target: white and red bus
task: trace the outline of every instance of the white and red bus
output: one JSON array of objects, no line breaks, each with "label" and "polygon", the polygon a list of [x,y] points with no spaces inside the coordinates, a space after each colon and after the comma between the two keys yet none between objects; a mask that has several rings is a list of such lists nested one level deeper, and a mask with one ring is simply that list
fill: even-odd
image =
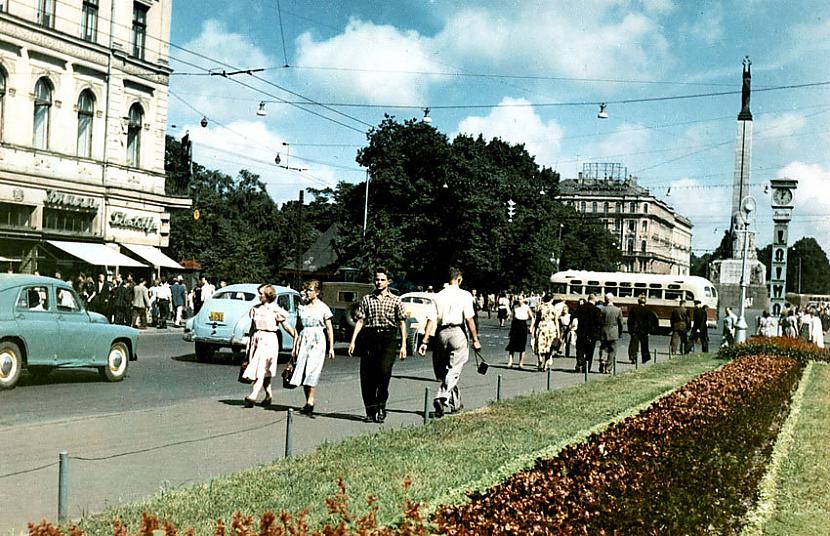
[{"label": "white and red bus", "polygon": [[695,299],[708,306],[707,324],[711,327],[716,327],[718,318],[718,295],[713,283],[704,278],[696,276],[671,275],[640,273],[576,271],[570,270],[556,273],[551,276],[551,290],[554,298],[564,300],[572,311],[579,299],[595,293],[601,301],[608,292],[615,296],[614,303],[622,309],[623,315],[627,318],[629,308],[636,304],[639,297],[643,295],[647,298],[646,306],[657,314],[661,328],[670,328],[671,311],[678,306],[678,302],[681,297],[686,301],[687,308],[691,310]]}]

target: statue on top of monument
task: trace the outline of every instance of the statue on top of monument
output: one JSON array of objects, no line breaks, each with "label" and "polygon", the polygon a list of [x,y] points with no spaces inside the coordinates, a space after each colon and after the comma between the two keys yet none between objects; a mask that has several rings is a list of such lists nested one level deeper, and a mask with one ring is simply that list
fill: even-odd
[{"label": "statue on top of monument", "polygon": [[748,55],[743,59],[742,86],[742,106],[741,111],[739,114],[739,119],[743,116],[747,116],[751,119],[750,105],[751,87],[751,61]]}]

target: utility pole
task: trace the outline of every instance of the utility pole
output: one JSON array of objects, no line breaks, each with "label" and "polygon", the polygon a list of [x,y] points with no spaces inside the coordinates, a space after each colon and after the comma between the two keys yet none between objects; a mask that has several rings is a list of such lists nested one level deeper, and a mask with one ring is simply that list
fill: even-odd
[{"label": "utility pole", "polygon": [[302,283],[301,279],[302,261],[303,252],[302,248],[303,240],[303,216],[304,192],[301,188],[299,192],[299,202],[297,212],[297,246],[295,268],[295,275],[294,288],[298,290],[301,288]]}]

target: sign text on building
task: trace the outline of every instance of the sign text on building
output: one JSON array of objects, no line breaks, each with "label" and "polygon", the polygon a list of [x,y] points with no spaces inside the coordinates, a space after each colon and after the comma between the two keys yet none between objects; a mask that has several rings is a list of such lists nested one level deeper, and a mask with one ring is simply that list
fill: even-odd
[{"label": "sign text on building", "polygon": [[79,196],[72,194],[63,193],[56,190],[48,189],[45,203],[47,205],[64,208],[69,208],[83,210],[97,210],[99,206],[99,201],[95,198]]},{"label": "sign text on building", "polygon": [[159,229],[159,223],[155,218],[148,216],[130,216],[125,212],[119,211],[115,211],[110,214],[110,226],[115,227],[142,231],[146,234],[157,233]]}]

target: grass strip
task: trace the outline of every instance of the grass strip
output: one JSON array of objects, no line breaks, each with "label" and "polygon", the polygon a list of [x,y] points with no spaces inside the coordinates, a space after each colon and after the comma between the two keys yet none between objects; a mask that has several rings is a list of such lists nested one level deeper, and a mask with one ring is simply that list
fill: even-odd
[{"label": "grass strip", "polygon": [[[377,496],[379,524],[392,524],[401,516],[401,505],[406,497],[432,505],[450,490],[461,490],[499,477],[512,461],[523,463],[546,448],[559,445],[592,428],[605,426],[626,412],[685,384],[692,378],[724,363],[713,355],[699,354],[656,364],[647,368],[550,392],[520,397],[492,404],[485,409],[435,421],[428,426],[411,427],[353,438],[334,444],[324,444],[308,455],[282,460],[204,483],[168,491],[129,505],[118,505],[100,514],[82,519],[79,526],[91,536],[112,534],[112,520],[119,516],[131,531],[139,526],[142,512],[150,512],[180,528],[192,527],[200,534],[213,534],[216,518],[229,520],[237,510],[257,518],[266,511],[297,513],[308,507],[308,523],[313,527],[330,520],[324,501],[338,492],[336,479],[344,475],[354,511],[365,512],[365,497]],[[412,486],[405,494],[402,484],[408,476]]]},{"label": "grass strip", "polygon": [[759,485],[758,501],[755,507],[746,515],[746,523],[741,532],[741,536],[763,536],[763,527],[774,513],[779,490],[777,482],[782,463],[788,456],[793,446],[795,438],[794,434],[800,415],[806,389],[810,383],[814,362],[809,362],[806,366],[798,388],[792,398],[789,414],[779,433],[772,451],[765,475]]},{"label": "grass strip", "polygon": [[774,511],[763,528],[763,533],[772,536],[793,536],[823,534],[830,533],[830,452],[827,447],[830,440],[830,364],[815,362],[809,381],[806,385],[801,412],[793,431],[793,445],[787,457],[782,461],[777,478],[777,498]]}]

